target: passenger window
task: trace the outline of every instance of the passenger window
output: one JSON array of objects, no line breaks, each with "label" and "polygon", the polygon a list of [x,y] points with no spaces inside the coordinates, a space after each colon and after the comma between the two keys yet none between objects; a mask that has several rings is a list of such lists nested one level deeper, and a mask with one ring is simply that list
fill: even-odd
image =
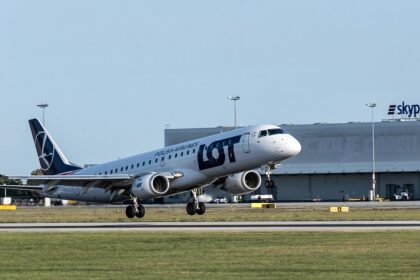
[{"label": "passenger window", "polygon": [[152,161],[150,160],[149,160],[149,164],[150,166]]},{"label": "passenger window", "polygon": [[170,160],[172,156],[170,154],[168,158],[170,159],[168,160]]},{"label": "passenger window", "polygon": [[115,170],[115,173],[119,172],[118,171],[117,167]]},{"label": "passenger window", "polygon": [[259,138],[267,136],[267,131],[265,130],[263,130],[259,132]]},{"label": "passenger window", "polygon": [[141,163],[137,163],[137,168],[139,168],[140,164]]},{"label": "passenger window", "polygon": [[164,161],[164,157],[161,157],[161,161]]},{"label": "passenger window", "polygon": [[112,171],[111,169],[110,174],[113,174],[113,170]]},{"label": "passenger window", "polygon": [[156,158],[155,161],[156,164],[158,162],[158,158]]},{"label": "passenger window", "polygon": [[120,171],[123,172],[123,167],[121,167]]},{"label": "passenger window", "polygon": [[100,175],[102,175],[101,171],[99,174]]},{"label": "passenger window", "polygon": [[107,175],[107,171],[106,170],[104,174]]},{"label": "passenger window", "polygon": [[180,156],[182,157],[183,156],[183,152],[181,152]]},{"label": "passenger window", "polygon": [[127,167],[126,165],[125,170],[128,170],[128,166]]},{"label": "passenger window", "polygon": [[194,149],[193,149],[193,153],[194,155],[196,150]]},{"label": "passenger window", "polygon": [[188,149],[187,154],[188,156],[190,152],[190,151]]},{"label": "passenger window", "polygon": [[145,163],[144,160],[142,165],[145,166]]},{"label": "passenger window", "polygon": [[175,155],[175,158],[177,158],[177,152]]},{"label": "passenger window", "polygon": [[132,169],[134,169],[134,165],[132,163],[131,168]]}]

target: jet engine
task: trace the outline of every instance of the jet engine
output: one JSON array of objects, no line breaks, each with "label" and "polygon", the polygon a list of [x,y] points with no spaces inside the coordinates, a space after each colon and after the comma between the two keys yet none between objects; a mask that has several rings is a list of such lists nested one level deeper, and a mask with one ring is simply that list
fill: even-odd
[{"label": "jet engine", "polygon": [[170,185],[168,178],[164,176],[157,174],[150,174],[143,176],[136,179],[135,180],[132,185],[131,191],[133,195],[140,199],[146,199],[159,197],[163,196],[168,192]]},{"label": "jet engine", "polygon": [[261,183],[261,177],[259,173],[253,170],[249,171],[234,174],[227,177],[224,183],[224,190],[229,193],[233,195],[239,195],[248,193],[252,192],[256,190],[260,187]]}]

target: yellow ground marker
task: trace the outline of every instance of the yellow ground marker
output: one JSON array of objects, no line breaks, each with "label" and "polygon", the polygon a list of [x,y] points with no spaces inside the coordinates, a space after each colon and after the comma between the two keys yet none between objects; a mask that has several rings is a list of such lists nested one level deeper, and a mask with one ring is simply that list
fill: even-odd
[{"label": "yellow ground marker", "polygon": [[251,208],[276,208],[276,204],[274,203],[251,203]]},{"label": "yellow ground marker", "polygon": [[348,207],[342,206],[344,207],[330,207],[330,212],[336,213],[341,212],[349,212],[349,207]]},{"label": "yellow ground marker", "polygon": [[16,205],[0,205],[0,210],[13,211],[17,210],[16,209]]}]

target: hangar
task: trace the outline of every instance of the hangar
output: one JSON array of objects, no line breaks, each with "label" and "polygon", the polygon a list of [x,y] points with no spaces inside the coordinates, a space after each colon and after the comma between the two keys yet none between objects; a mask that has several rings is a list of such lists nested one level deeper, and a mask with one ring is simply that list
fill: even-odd
[{"label": "hangar", "polygon": [[[318,123],[306,125],[282,125],[280,126],[298,139],[302,145],[302,152],[297,156],[283,163],[274,173],[272,177],[275,183],[273,187],[262,186],[257,192],[261,194],[272,194],[276,201],[338,201],[350,199],[367,199],[372,186],[372,138],[371,123],[342,123],[336,124]],[[376,194],[390,200],[394,194],[406,189],[415,199],[420,199],[420,120],[399,120],[388,120],[375,123],[376,179]],[[234,129],[231,127],[217,127],[213,128],[165,129],[165,144],[166,146]],[[259,170],[263,176],[263,183],[266,178],[263,170]],[[250,195],[246,195],[242,198],[249,201]],[[185,200],[179,196],[167,201],[176,199]]]}]

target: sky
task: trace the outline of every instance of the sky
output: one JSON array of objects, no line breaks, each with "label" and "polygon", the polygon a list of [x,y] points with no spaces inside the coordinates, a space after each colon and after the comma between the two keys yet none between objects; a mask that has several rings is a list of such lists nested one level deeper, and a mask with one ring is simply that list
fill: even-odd
[{"label": "sky", "polygon": [[420,104],[420,1],[349,0],[297,0],[161,1],[110,1],[100,0],[66,1],[0,0],[0,174],[27,175],[39,166],[27,120],[35,117],[42,118],[42,111],[35,106],[40,103],[50,104],[45,112],[47,128],[70,160],[78,164],[100,163],[163,147],[165,127],[178,128],[233,126],[233,103],[227,96],[239,95],[237,118],[239,126],[265,123],[286,124],[365,122],[370,120],[370,110],[364,105],[371,101],[376,102],[375,117],[377,121],[387,118],[387,106],[405,101],[412,104]]}]

